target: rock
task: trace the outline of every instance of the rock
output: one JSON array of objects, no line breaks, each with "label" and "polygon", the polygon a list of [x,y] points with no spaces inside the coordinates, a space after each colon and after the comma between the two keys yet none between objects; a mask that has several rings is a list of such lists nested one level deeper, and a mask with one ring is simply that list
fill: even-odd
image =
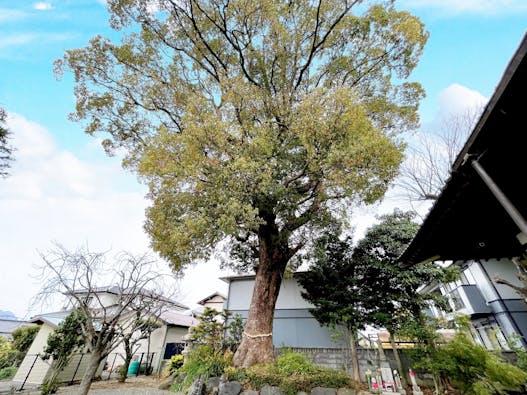
[{"label": "rock", "polygon": [[170,388],[174,382],[177,376],[177,375],[174,371],[173,373],[161,382],[158,387],[159,389],[166,390]]},{"label": "rock", "polygon": [[260,395],[284,395],[282,391],[281,391],[279,387],[272,386],[266,385],[267,386],[263,386],[260,391]]},{"label": "rock", "polygon": [[259,392],[254,390],[245,390],[241,392],[241,395],[259,395]]},{"label": "rock", "polygon": [[183,372],[184,373],[179,374],[176,379],[177,384],[178,383],[182,383],[186,377],[187,373]]},{"label": "rock", "polygon": [[221,395],[239,395],[242,389],[242,385],[239,382],[235,381],[230,381],[232,382],[220,383],[219,385],[219,389],[218,394]]},{"label": "rock", "polygon": [[296,394],[299,395],[308,395],[308,393],[303,391],[300,391]]},{"label": "rock", "polygon": [[206,385],[206,393],[209,395],[217,395],[219,391],[220,381],[220,377],[211,377],[207,380]]},{"label": "rock", "polygon": [[205,386],[201,377],[201,376],[195,380],[190,387],[188,393],[187,391],[187,395],[205,395]]},{"label": "rock", "polygon": [[349,388],[339,388],[337,391],[337,395],[357,395],[357,391]]},{"label": "rock", "polygon": [[334,388],[320,387],[316,387],[312,389],[311,394],[312,395],[335,395],[337,394],[337,390]]}]

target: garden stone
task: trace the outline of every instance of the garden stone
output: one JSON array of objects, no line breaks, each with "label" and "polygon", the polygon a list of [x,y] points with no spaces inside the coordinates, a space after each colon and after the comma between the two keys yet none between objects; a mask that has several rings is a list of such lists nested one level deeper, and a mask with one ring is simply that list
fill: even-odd
[{"label": "garden stone", "polygon": [[259,392],[254,390],[246,390],[242,391],[241,395],[259,395]]},{"label": "garden stone", "polygon": [[357,393],[357,391],[353,389],[347,388],[339,388],[337,391],[337,395],[356,395]]},{"label": "garden stone", "polygon": [[296,394],[299,395],[308,395],[308,393],[303,391],[300,391]]},{"label": "garden stone", "polygon": [[319,387],[314,387],[311,391],[311,395],[335,395],[337,394],[337,390],[335,388]]},{"label": "garden stone", "polygon": [[221,395],[239,395],[242,389],[242,385],[239,382],[235,381],[230,381],[232,382],[220,383],[219,386],[219,390],[218,394]]},{"label": "garden stone", "polygon": [[221,379],[219,378],[221,377],[211,377],[207,380],[206,385],[206,392],[207,394],[211,394],[213,395],[218,394]]},{"label": "garden stone", "polygon": [[280,388],[278,387],[266,385],[262,387],[260,391],[260,395],[284,395]]},{"label": "garden stone", "polygon": [[172,374],[162,381],[158,387],[159,389],[166,390],[170,388],[174,382],[177,376],[177,374],[178,373],[174,372]]},{"label": "garden stone", "polygon": [[200,376],[199,378],[198,378],[194,381],[190,387],[188,393],[187,391],[187,395],[205,395],[205,385],[202,380]]}]

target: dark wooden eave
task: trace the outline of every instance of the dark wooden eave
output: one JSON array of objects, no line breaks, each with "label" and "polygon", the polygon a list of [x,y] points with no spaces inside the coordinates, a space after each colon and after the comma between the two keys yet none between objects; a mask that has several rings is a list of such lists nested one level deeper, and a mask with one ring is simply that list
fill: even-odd
[{"label": "dark wooden eave", "polygon": [[451,177],[423,223],[417,235],[401,257],[401,261],[411,264],[435,258],[441,260],[458,260],[483,259],[519,256],[525,249],[515,236],[521,231],[471,166],[471,161],[477,158],[481,165],[522,215],[527,219],[527,40],[525,36],[507,67],[500,82],[471,135],[453,165]]}]

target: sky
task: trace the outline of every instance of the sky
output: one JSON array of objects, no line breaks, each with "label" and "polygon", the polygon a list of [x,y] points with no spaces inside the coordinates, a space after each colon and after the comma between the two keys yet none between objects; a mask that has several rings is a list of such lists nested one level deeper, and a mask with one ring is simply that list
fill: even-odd
[{"label": "sky", "polygon": [[[109,27],[104,0],[0,0],[0,106],[8,111],[8,127],[13,133],[12,143],[16,149],[11,175],[0,183],[0,310],[8,310],[25,319],[43,309],[31,301],[40,288],[37,268],[41,263],[40,254],[48,252],[56,241],[71,249],[84,245],[93,251],[107,251],[111,254],[124,250],[139,253],[149,250],[149,239],[143,230],[144,212],[149,203],[145,198],[146,189],[135,176],[121,168],[119,158],[105,156],[98,139],[85,135],[80,125],[69,121],[67,115],[74,109],[73,80],[68,74],[58,81],[53,73],[53,61],[61,57],[65,50],[85,46],[90,38],[98,34],[114,38],[118,37]],[[527,26],[527,0],[401,0],[396,2],[398,8],[407,9],[421,18],[430,34],[423,56],[411,79],[422,84],[428,94],[420,108],[422,131],[431,129],[446,116],[484,103],[491,96],[507,64],[521,40]],[[215,261],[201,263],[189,269],[180,284],[180,300],[189,305],[216,291],[227,293],[226,284],[217,278],[228,273],[220,271]],[[391,211],[395,206],[404,208],[404,203],[392,198],[382,204],[359,210],[353,218],[358,235],[375,221],[375,214]],[[162,266],[169,272],[168,263]]]}]

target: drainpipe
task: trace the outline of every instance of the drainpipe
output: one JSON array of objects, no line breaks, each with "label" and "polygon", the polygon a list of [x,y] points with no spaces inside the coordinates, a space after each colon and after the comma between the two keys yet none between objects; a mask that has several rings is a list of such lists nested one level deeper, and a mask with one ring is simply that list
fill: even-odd
[{"label": "drainpipe", "polygon": [[527,222],[522,215],[493,180],[483,168],[476,159],[470,163],[501,205],[507,212],[511,218],[516,224],[520,230],[520,232],[517,236],[519,242],[523,245],[527,244]]}]

